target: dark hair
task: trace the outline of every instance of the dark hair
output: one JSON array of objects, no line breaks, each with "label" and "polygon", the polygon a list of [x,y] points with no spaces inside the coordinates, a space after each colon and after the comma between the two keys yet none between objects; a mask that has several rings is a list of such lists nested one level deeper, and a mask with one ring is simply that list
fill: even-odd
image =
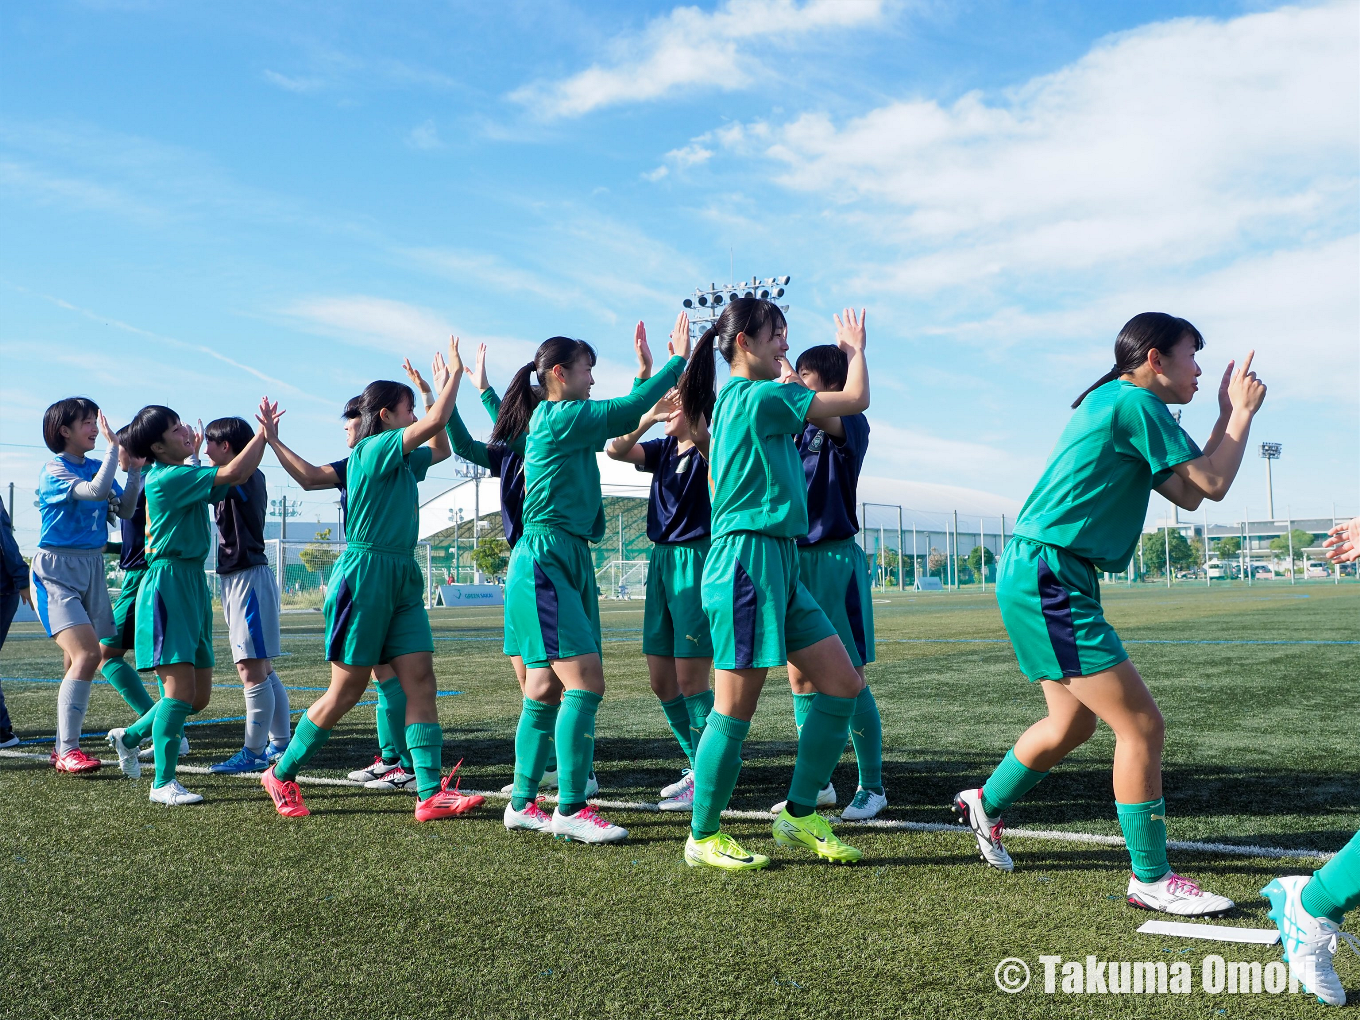
[{"label": "dark hair", "polygon": [[126,434],[126,446],[133,456],[147,460],[154,460],[155,456],[151,448],[154,443],[161,442],[165,432],[177,425],[181,420],[179,415],[170,408],[160,405],[148,405],[137,412],[132,422],[123,430]]},{"label": "dark hair", "polygon": [[396,410],[405,400],[414,410],[415,404],[414,393],[410,386],[399,382],[387,380],[379,380],[370,383],[358,397],[358,416],[361,420],[355,439],[356,443],[385,431],[380,414],[382,410]]},{"label": "dark hair", "polygon": [[737,335],[760,336],[768,327],[771,331],[788,326],[783,313],[776,304],[765,299],[742,297],[732,299],[713,325],[702,336],[694,347],[687,367],[678,384],[683,412],[690,423],[696,423],[701,416],[711,419],[715,398],[716,370],[713,355],[714,346],[729,365],[735,355]]},{"label": "dark hair", "polygon": [[795,370],[801,373],[805,369],[815,372],[827,389],[837,391],[843,389],[848,375],[848,356],[838,345],[828,344],[811,347],[800,354],[795,365]]},{"label": "dark hair", "polygon": [[345,420],[352,420],[361,416],[361,396],[355,396],[347,400],[342,410],[341,418]]},{"label": "dark hair", "polygon": [[1198,329],[1185,319],[1160,312],[1144,312],[1134,316],[1122,328],[1115,341],[1115,363],[1111,370],[1083,392],[1071,405],[1073,409],[1077,408],[1088,394],[1099,387],[1137,369],[1146,362],[1149,352],[1154,349],[1166,355],[1186,336],[1193,337],[1196,352],[1204,347],[1204,339]]},{"label": "dark hair", "polygon": [[61,400],[51,405],[46,411],[44,417],[43,433],[45,443],[52,452],[60,454],[65,450],[66,440],[60,435],[61,428],[68,427],[85,418],[97,415],[99,406],[87,397],[69,397]]},{"label": "dark hair", "polygon": [[[510,443],[527,430],[534,410],[546,395],[544,380],[557,365],[571,366],[581,357],[588,358],[592,367],[597,363],[596,353],[588,342],[561,336],[554,336],[543,342],[537,350],[534,360],[517,371],[503,397],[489,442]],[[539,385],[532,385],[529,380],[530,373],[537,373]]]},{"label": "dark hair", "polygon": [[204,429],[204,440],[225,444],[234,454],[239,454],[254,436],[254,430],[245,419],[238,417],[226,417],[213,420]]}]

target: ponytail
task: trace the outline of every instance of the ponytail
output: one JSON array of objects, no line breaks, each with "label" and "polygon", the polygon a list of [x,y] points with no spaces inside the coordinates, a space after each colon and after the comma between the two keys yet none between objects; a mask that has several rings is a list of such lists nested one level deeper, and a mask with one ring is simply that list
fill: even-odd
[{"label": "ponytail", "polygon": [[1193,339],[1196,351],[1203,349],[1204,340],[1200,331],[1185,319],[1158,312],[1145,312],[1134,316],[1122,328],[1115,342],[1115,363],[1111,370],[1083,392],[1071,405],[1073,409],[1077,408],[1092,391],[1122,376],[1133,372],[1146,362],[1149,352],[1155,349],[1166,355],[1187,336]]},{"label": "ponytail", "polygon": [[[517,371],[503,397],[489,441],[495,443],[510,444],[527,431],[535,408],[547,396],[542,382],[557,365],[572,365],[581,357],[587,357],[592,367],[596,364],[596,355],[592,346],[584,341],[556,335],[541,344],[533,361]],[[530,373],[537,373],[540,385],[534,386],[530,381]]]},{"label": "ponytail", "polygon": [[696,424],[701,417],[711,422],[715,396],[716,373],[714,355],[715,339],[719,332],[715,324],[705,331],[693,349],[687,366],[677,384],[683,414],[691,425]]},{"label": "ponytail", "polygon": [[752,297],[743,297],[732,299],[711,327],[705,331],[693,350],[687,367],[678,384],[682,410],[691,425],[696,424],[701,416],[711,421],[715,398],[715,377],[714,348],[730,364],[735,356],[738,335],[757,337],[769,331],[787,328],[786,320],[779,306],[768,300]]}]

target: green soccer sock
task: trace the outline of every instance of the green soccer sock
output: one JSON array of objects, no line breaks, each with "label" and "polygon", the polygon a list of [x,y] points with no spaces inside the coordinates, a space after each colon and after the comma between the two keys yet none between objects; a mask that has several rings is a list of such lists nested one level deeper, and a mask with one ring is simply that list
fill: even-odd
[{"label": "green soccer sock", "polygon": [[511,801],[513,810],[521,811],[536,798],[540,782],[553,746],[553,734],[559,710],[558,705],[545,703],[525,697],[515,737],[515,770]]},{"label": "green soccer sock", "polygon": [[687,713],[689,717],[689,741],[692,752],[691,759],[692,764],[697,755],[697,751],[708,716],[714,705],[714,691],[710,688],[698,694],[685,696],[685,702]]},{"label": "green soccer sock", "polygon": [[721,812],[728,806],[741,768],[741,749],[751,723],[713,711],[708,714],[707,722],[695,754],[694,776],[695,780],[691,830],[695,839],[703,839],[719,832]]},{"label": "green soccer sock", "polygon": [[1018,761],[1012,747],[982,787],[982,806],[988,817],[994,818],[1020,799],[1037,785],[1048,773],[1031,770]]},{"label": "green soccer sock", "polygon": [[133,723],[125,729],[124,742],[129,747],[139,746],[152,736],[155,719],[160,707],[167,700],[163,697],[150,707]]},{"label": "green soccer sock", "polygon": [[815,808],[818,792],[829,782],[834,769],[844,751],[849,734],[850,722],[856,706],[856,698],[842,698],[819,693],[813,695],[811,707],[800,730],[796,760],[787,800],[787,810],[795,817],[811,814]]},{"label": "green soccer sock", "polygon": [[882,794],[882,729],[880,713],[870,689],[866,684],[855,700],[855,707],[850,724],[850,738],[853,745],[859,772],[859,787]]},{"label": "green soccer sock", "polygon": [[172,698],[166,698],[161,701],[155,715],[152,730],[152,739],[154,751],[155,777],[152,787],[160,788],[175,780],[180,740],[182,736],[186,718],[194,712],[191,704]]},{"label": "green soccer sock", "polygon": [[564,815],[574,814],[586,805],[585,789],[593,762],[595,717],[603,696],[584,689],[571,689],[564,693],[556,722],[556,744],[559,755],[558,811]]},{"label": "green soccer sock", "polygon": [[689,762],[693,767],[693,748],[690,742],[691,738],[690,729],[690,716],[683,696],[677,696],[674,700],[661,702],[667,721]]},{"label": "green soccer sock", "polygon": [[396,677],[391,677],[378,683],[378,705],[375,713],[381,754],[385,761],[399,760],[409,773],[413,767],[412,757],[405,737],[407,700],[399,681]]},{"label": "green soccer sock", "polygon": [[142,683],[139,675],[134,668],[121,658],[115,658],[105,661],[100,671],[133,711],[140,717],[151,709],[153,702]]},{"label": "green soccer sock", "polygon": [[300,718],[288,747],[275,766],[275,777],[284,781],[291,781],[295,779],[298,771],[315,752],[329,740],[332,730],[320,729],[305,712]]},{"label": "green soccer sock", "polygon": [[[545,771],[558,772],[558,764],[555,739],[555,733],[550,734],[548,755],[546,760]],[[554,731],[555,729],[555,715],[554,717]]]},{"label": "green soccer sock", "polygon": [[415,771],[418,796],[422,801],[438,792],[442,782],[442,752],[443,740],[442,729],[438,723],[414,723],[405,727],[404,736]]},{"label": "green soccer sock", "polygon": [[1171,870],[1167,859],[1166,846],[1165,801],[1160,799],[1131,805],[1116,802],[1117,814],[1131,860],[1133,873],[1141,882],[1155,882]]},{"label": "green soccer sock", "polygon": [[800,736],[804,725],[816,699],[816,693],[807,694],[793,693],[793,708],[796,732]]},{"label": "green soccer sock", "polygon": [[1302,891],[1301,900],[1303,908],[1314,917],[1328,917],[1340,926],[1346,912],[1360,905],[1360,831],[1347,844],[1347,845],[1320,869],[1314,872],[1313,877]]}]

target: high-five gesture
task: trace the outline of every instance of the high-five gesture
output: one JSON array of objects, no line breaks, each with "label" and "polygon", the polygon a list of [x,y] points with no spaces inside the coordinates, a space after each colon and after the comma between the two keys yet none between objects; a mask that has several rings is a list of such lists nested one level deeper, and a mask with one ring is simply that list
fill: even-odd
[{"label": "high-five gesture", "polygon": [[690,325],[687,313],[682,310],[678,316],[674,327],[670,335],[670,340],[668,346],[671,354],[680,356],[688,360],[691,351],[690,336]]},{"label": "high-five gesture", "polygon": [[1251,350],[1240,368],[1234,372],[1228,385],[1228,397],[1234,411],[1241,411],[1254,416],[1261,406],[1266,394],[1266,387],[1250,369],[1255,351]]},{"label": "high-five gesture", "polygon": [[441,392],[448,383],[451,373],[449,368],[441,352],[436,352],[432,360],[432,377],[435,390]]},{"label": "high-five gesture", "polygon": [[267,396],[261,398],[261,401],[255,417],[260,426],[258,430],[265,438],[267,442],[275,442],[278,437],[277,428],[279,420],[285,412],[280,410],[277,402],[271,402]]},{"label": "high-five gesture", "polygon": [[862,308],[857,316],[853,309],[847,308],[839,315],[833,316],[837,328],[836,339],[837,345],[848,354],[855,353],[863,353],[867,342],[866,332],[867,312]]},{"label": "high-five gesture", "polygon": [[449,342],[447,363],[450,371],[455,376],[461,376],[465,371],[465,366],[461,358],[459,347],[460,339],[456,336],[451,336]]},{"label": "high-five gesture", "polygon": [[1326,558],[1336,563],[1345,563],[1360,560],[1360,516],[1332,527],[1329,532],[1329,537],[1323,543],[1323,547],[1327,549]]},{"label": "high-five gesture", "polygon": [[191,456],[195,462],[197,462],[204,438],[204,427],[202,419],[198,419],[198,428],[192,431],[192,449]]},{"label": "high-five gesture", "polygon": [[635,329],[634,346],[638,364],[638,372],[636,378],[643,380],[650,378],[653,364],[653,359],[647,339],[644,322],[639,321]]},{"label": "high-five gesture", "polygon": [[99,431],[105,440],[110,446],[115,449],[119,447],[119,441],[117,435],[112,431],[102,410],[97,412],[97,422]]},{"label": "high-five gesture", "polygon": [[468,375],[479,392],[485,392],[489,387],[489,382],[486,371],[486,359],[487,347],[486,343],[480,343],[476,353],[474,369],[468,369],[465,365],[464,372]]},{"label": "high-five gesture", "polygon": [[425,381],[418,370],[412,364],[409,359],[404,359],[402,366],[413,386],[422,394],[428,396],[432,395],[432,390],[430,384]]}]

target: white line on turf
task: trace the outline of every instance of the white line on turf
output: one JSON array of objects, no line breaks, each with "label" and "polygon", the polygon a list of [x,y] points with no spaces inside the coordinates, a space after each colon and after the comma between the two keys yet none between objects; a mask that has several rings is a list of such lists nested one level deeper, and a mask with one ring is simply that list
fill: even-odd
[{"label": "white line on turf", "polygon": [[[1167,841],[1168,849],[1270,859],[1330,859],[1335,853],[1325,851],[1191,841]],[[951,824],[877,819],[847,822],[833,814],[827,817],[832,824],[891,831],[973,834],[969,827]],[[1122,847],[1126,843],[1122,837],[1057,830],[1006,828],[1005,837]],[[653,813],[661,812],[657,803],[621,801],[592,798],[589,803],[606,809]],[[347,779],[299,775],[296,780],[301,785],[352,787],[363,788],[363,783]],[[728,809],[722,812],[722,817],[741,820],[771,821],[769,811]],[[215,774],[205,767],[180,764],[176,772],[258,780],[261,774],[256,772],[231,775]],[[47,761],[48,755],[0,749],[0,757]],[[466,794],[479,794],[489,800],[508,800],[509,796],[497,790],[465,789]],[[100,759],[103,765],[117,767],[117,759]],[[546,803],[557,803],[557,797],[544,795]]]}]

